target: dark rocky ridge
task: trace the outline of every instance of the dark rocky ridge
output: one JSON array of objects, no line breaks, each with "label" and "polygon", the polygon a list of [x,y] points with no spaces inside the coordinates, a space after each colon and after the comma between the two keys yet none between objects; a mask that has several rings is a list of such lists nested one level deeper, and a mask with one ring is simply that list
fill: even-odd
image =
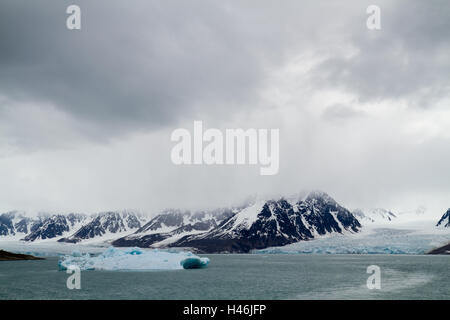
[{"label": "dark rocky ridge", "polygon": [[[450,210],[449,208],[445,214],[444,212],[444,214],[439,221],[436,226],[438,227],[442,225],[442,226],[446,228],[450,227]],[[450,243],[448,244],[438,248],[436,248],[427,253],[429,254],[440,254],[438,255],[445,254],[450,254]]]},{"label": "dark rocky ridge", "polygon": [[22,254],[18,254],[9,252],[2,250],[0,250],[0,261],[7,261],[26,260],[45,260],[42,258],[37,257],[30,255]]},{"label": "dark rocky ridge", "polygon": [[450,254],[450,243],[446,245],[432,250],[429,252],[428,253],[428,254],[441,255],[446,255]]},{"label": "dark rocky ridge", "polygon": [[75,218],[67,216],[61,214],[59,215],[54,215],[48,218],[35,223],[31,229],[31,233],[24,237],[23,241],[34,241],[38,239],[50,239],[62,235],[70,230],[71,220]]},{"label": "dark rocky ridge", "polygon": [[443,225],[445,227],[450,227],[450,209],[448,209],[446,213],[443,215],[439,221],[436,226],[440,226]]}]

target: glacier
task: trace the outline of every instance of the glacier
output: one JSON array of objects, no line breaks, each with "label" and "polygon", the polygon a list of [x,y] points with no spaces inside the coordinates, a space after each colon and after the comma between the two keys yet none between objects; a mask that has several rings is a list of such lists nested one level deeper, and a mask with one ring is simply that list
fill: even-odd
[{"label": "glacier", "polygon": [[351,236],[339,234],[335,234],[312,240],[299,242],[281,247],[273,247],[259,250],[255,250],[251,253],[260,254],[407,254],[418,255],[425,254],[435,248],[446,244],[450,242],[450,232],[428,232],[423,230],[377,227]]},{"label": "glacier", "polygon": [[69,255],[63,255],[58,262],[59,270],[66,270],[70,267],[76,266],[83,270],[97,270],[120,271],[134,271],[157,270],[175,270],[184,269],[205,268],[209,263],[209,259],[205,257],[199,257],[187,251],[164,250],[154,249],[128,248],[120,248],[110,247],[102,253],[96,256],[89,253],[82,253],[78,251],[74,251]]}]

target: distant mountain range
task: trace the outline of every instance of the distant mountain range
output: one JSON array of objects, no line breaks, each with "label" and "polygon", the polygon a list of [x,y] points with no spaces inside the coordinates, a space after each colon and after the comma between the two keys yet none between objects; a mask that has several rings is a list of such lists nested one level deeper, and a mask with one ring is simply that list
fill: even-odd
[{"label": "distant mountain range", "polygon": [[240,212],[242,208],[225,208],[208,211],[197,211],[165,210],[140,228],[134,233],[118,239],[111,243],[115,246],[162,247],[169,246],[185,236],[205,233],[216,228],[224,222]]},{"label": "distant mountain range", "polygon": [[84,240],[93,239],[99,237],[103,237],[106,235],[114,235],[120,233],[133,231],[140,228],[145,219],[143,216],[132,212],[124,211],[119,212],[107,212],[93,215],[86,224],[82,225],[75,233],[68,237],[59,239],[58,242],[76,243]]},{"label": "distant mountain range", "polygon": [[[16,211],[0,214],[0,236],[27,242],[52,239],[59,242],[74,243],[86,243],[86,241],[110,242],[115,246],[123,247],[164,248],[187,248],[202,253],[245,253],[255,249],[262,249],[274,246],[282,246],[296,242],[310,240],[332,233],[349,234],[360,232],[362,226],[377,222],[389,222],[396,219],[396,215],[390,211],[381,208],[365,210],[357,209],[352,212],[339,204],[325,192],[314,191],[301,198],[283,198],[256,200],[241,206],[200,211],[168,209],[149,220],[140,213],[129,211],[113,211],[90,215],[73,213],[69,214],[42,215],[32,218],[21,212]],[[450,227],[450,208],[438,222],[437,226]]]},{"label": "distant mountain range", "polygon": [[[340,205],[324,192],[311,192],[305,199],[292,203],[283,198],[276,200],[260,200],[243,207],[230,210],[221,210],[212,223],[210,213],[201,218],[201,222],[191,223],[192,216],[184,215],[179,212],[166,212],[149,221],[145,226],[133,234],[114,241],[112,245],[119,246],[187,247],[193,248],[198,252],[210,253],[223,252],[233,252],[244,253],[256,249],[283,245],[304,240],[309,240],[330,233],[358,232],[362,226],[350,211]],[[195,227],[202,224],[203,228]]]},{"label": "distant mountain range", "polygon": [[145,221],[145,217],[137,213],[124,211],[99,213],[92,215],[79,214],[71,213],[67,215],[61,214],[47,215],[49,214],[41,214],[36,217],[26,217],[24,213],[16,211],[0,214],[0,236],[7,236],[29,242],[40,240],[57,239],[61,242],[68,242],[75,243],[84,240],[98,238],[121,232],[133,232],[139,228]]}]

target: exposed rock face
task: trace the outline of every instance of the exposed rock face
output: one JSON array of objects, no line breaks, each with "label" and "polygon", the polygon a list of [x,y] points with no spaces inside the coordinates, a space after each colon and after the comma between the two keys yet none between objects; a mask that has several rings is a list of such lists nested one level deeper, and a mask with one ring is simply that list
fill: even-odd
[{"label": "exposed rock face", "polygon": [[23,240],[28,241],[34,241],[40,239],[42,240],[49,239],[61,236],[65,233],[70,231],[70,222],[65,215],[54,215],[50,217],[45,219],[43,219],[37,223],[32,226],[31,233],[24,237]]},{"label": "exposed rock face", "polygon": [[450,254],[450,243],[446,245],[439,248],[434,249],[427,253],[430,254]]},{"label": "exposed rock face", "polygon": [[25,216],[22,212],[15,211],[11,211],[6,213],[0,214],[0,236],[12,236],[21,235],[23,236],[29,233],[34,224],[38,223],[40,221],[37,219],[33,219]]},{"label": "exposed rock face", "polygon": [[450,227],[450,209],[448,209],[446,213],[443,215],[439,221],[436,226]]}]

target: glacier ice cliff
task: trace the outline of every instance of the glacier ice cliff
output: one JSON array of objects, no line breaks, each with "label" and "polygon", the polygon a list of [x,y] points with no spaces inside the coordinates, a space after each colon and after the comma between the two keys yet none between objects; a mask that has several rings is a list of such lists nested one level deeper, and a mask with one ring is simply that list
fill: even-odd
[{"label": "glacier ice cliff", "polygon": [[253,251],[253,253],[268,254],[351,254],[424,254],[435,248],[447,243],[450,241],[450,233],[425,233],[414,230],[387,228],[376,228],[370,231],[351,236],[347,236],[339,234],[332,235],[318,239],[300,242],[280,247],[272,247],[260,250]]}]

